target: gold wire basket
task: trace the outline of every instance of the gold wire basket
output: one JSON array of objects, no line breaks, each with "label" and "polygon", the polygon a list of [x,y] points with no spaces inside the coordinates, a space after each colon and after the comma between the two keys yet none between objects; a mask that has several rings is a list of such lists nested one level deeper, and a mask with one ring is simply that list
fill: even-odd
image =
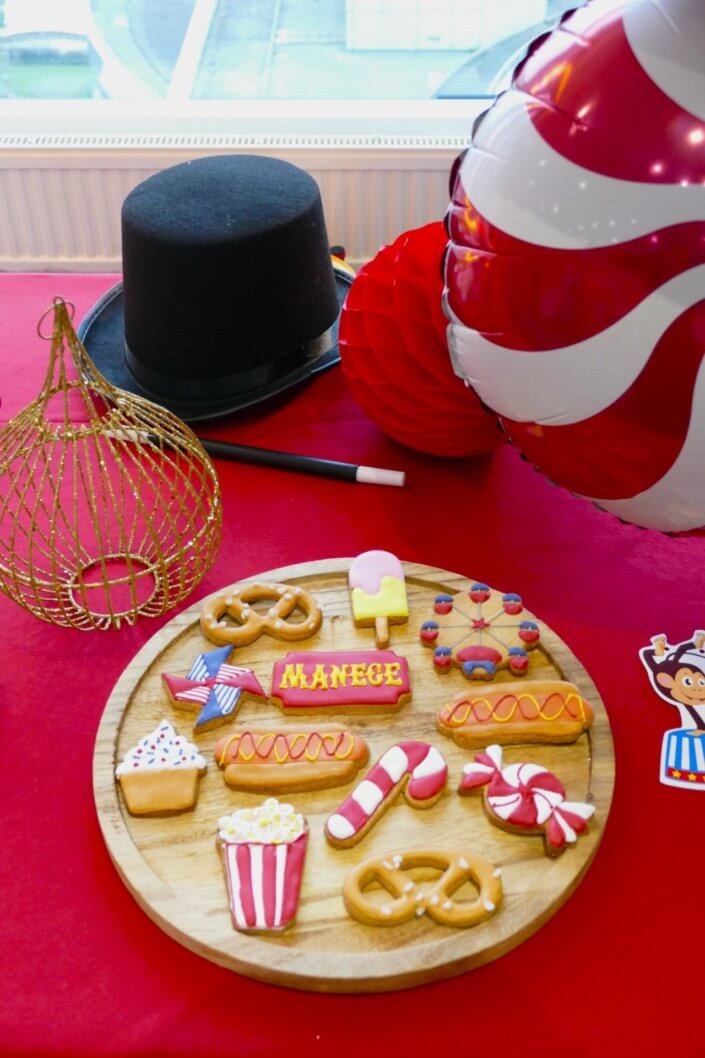
[{"label": "gold wire basket", "polygon": [[54,299],[49,365],[43,387],[37,398],[0,430],[0,590],[29,612],[53,624],[85,630],[132,624],[139,615],[159,616],[185,599],[212,565],[220,542],[222,511],[219,483],[211,461],[193,432],[169,411],[112,386],[95,367],[75,333],[66,302]]}]

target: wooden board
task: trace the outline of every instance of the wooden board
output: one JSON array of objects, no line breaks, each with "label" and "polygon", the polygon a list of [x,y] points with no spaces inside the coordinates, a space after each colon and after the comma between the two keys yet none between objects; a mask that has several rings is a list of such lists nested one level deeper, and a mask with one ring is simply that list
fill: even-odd
[{"label": "wooden board", "polygon": [[[478,798],[460,798],[456,792],[463,765],[471,756],[437,731],[434,717],[442,704],[469,685],[458,670],[442,676],[433,671],[432,652],[421,645],[417,630],[431,614],[435,594],[468,590],[471,581],[456,574],[405,563],[410,614],[408,625],[391,628],[391,648],[410,660],[414,697],[398,714],[348,720],[370,744],[371,761],[400,739],[430,740],[447,758],[451,775],[444,797],[430,810],[417,811],[399,798],[359,845],[347,850],[332,849],[323,837],[323,823],[349,793],[353,785],[285,797],[309,818],[310,838],[297,924],[281,937],[243,935],[232,929],[215,837],[217,817],[233,808],[260,803],[262,797],[227,788],[211,753],[216,740],[233,727],[228,725],[194,738],[209,763],[195,811],[164,819],[135,818],[127,814],[113,776],[116,764],[135,743],[167,716],[180,732],[192,738],[190,715],[173,709],[164,698],[160,673],[185,674],[199,651],[216,648],[200,634],[198,604],[178,615],[148,642],[126,668],[110,696],[98,732],[94,757],[94,788],[97,811],[108,850],[127,887],[147,914],[173,938],[210,960],[257,979],[303,989],[344,992],[394,990],[451,976],[502,955],[534,932],[568,899],[594,857],[607,821],[614,782],[614,755],[606,711],[590,678],[568,647],[542,623],[542,647],[531,652],[529,678],[563,677],[574,682],[595,708],[594,727],[571,746],[507,746],[505,761],[534,760],[556,771],[572,800],[591,800],[597,808],[588,833],[556,860],[545,857],[541,838],[511,835],[488,824]],[[475,851],[502,868],[504,903],[498,914],[467,931],[435,925],[426,915],[402,926],[380,928],[360,924],[347,916],[340,891],[347,869],[364,858],[403,849],[430,847]],[[248,578],[304,585],[318,598],[325,616],[318,636],[290,647],[265,636],[236,652],[236,662],[252,667],[266,689],[270,686],[273,663],[290,649],[373,649],[373,630],[353,627],[347,587],[348,560],[338,559],[287,567]],[[243,704],[234,725],[284,720],[278,708],[251,699]]]}]

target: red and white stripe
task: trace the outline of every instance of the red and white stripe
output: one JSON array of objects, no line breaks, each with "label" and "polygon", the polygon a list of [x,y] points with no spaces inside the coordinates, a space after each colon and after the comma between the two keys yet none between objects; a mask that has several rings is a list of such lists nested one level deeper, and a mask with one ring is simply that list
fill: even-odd
[{"label": "red and white stripe", "polygon": [[305,832],[293,842],[280,844],[222,843],[232,920],[237,930],[282,930],[295,918],[308,836]]},{"label": "red and white stripe", "polygon": [[471,146],[456,174],[447,223],[450,238],[445,269],[449,341],[454,368],[503,419],[507,431],[524,454],[554,480],[636,524],[677,531],[705,524],[705,490],[700,488],[705,412],[705,8],[694,0],[635,0],[627,4],[595,0],[564,19],[558,29],[534,45],[515,73],[513,85],[479,121]]},{"label": "red and white stripe", "polygon": [[325,834],[336,843],[353,843],[362,830],[379,811],[385,801],[393,797],[406,781],[405,796],[410,803],[419,807],[436,798],[445,785],[448,773],[447,764],[441,753],[428,743],[420,741],[406,741],[397,744],[386,751],[380,759],[326,823]]},{"label": "red and white stripe", "polygon": [[489,810],[499,819],[529,832],[545,829],[547,843],[552,849],[559,850],[566,844],[575,843],[595,811],[594,806],[586,803],[566,801],[564,787],[558,778],[542,766],[532,763],[516,763],[502,768],[502,751],[500,746],[492,745],[483,753],[476,754],[473,762],[464,766],[460,792],[467,792],[482,786],[488,786],[486,801]]}]

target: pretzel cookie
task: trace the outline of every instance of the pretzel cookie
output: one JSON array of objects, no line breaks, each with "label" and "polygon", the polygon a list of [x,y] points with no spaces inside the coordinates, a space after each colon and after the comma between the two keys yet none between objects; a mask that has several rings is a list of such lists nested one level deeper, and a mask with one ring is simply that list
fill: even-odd
[{"label": "pretzel cookie", "polygon": [[[307,639],[318,631],[322,622],[322,612],[313,596],[306,590],[298,586],[267,583],[254,583],[231,589],[223,595],[210,598],[202,607],[200,621],[203,634],[216,644],[226,644],[236,647],[250,644],[264,634],[287,643]],[[254,604],[263,600],[272,600],[272,604],[266,613],[260,613],[254,608]],[[296,609],[304,614],[304,620],[293,622],[288,619]],[[234,623],[224,621],[226,615],[232,618]]]},{"label": "pretzel cookie", "polygon": [[[474,926],[493,915],[502,900],[501,871],[480,856],[441,850],[410,850],[366,860],[354,867],[346,876],[343,888],[344,903],[350,916],[368,925],[399,925],[426,914],[436,923],[450,927],[465,928]],[[425,867],[441,870],[442,874],[432,885],[425,887],[415,882],[408,871]],[[480,889],[477,898],[471,902],[453,900],[453,895],[467,880],[472,882]],[[373,902],[364,890],[374,881],[391,895],[392,899],[385,903]]]}]

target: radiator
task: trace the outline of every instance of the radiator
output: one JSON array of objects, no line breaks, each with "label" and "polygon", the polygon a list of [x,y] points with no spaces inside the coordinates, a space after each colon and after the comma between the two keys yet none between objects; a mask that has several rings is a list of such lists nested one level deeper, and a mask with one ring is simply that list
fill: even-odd
[{"label": "radiator", "polygon": [[140,144],[138,137],[103,137],[96,147],[88,136],[12,136],[0,137],[0,271],[121,271],[120,218],[121,203],[132,188],[161,168],[208,154],[252,151],[284,158],[311,172],[321,188],[330,242],[345,245],[350,262],[357,267],[403,231],[443,217],[448,203],[448,173],[454,157],[466,145],[462,137],[446,138],[440,146],[433,138],[407,136],[364,138],[327,138],[317,145],[309,136],[299,144],[293,137],[203,137],[204,144],[190,139],[185,147],[178,136],[153,137],[148,148]]}]

